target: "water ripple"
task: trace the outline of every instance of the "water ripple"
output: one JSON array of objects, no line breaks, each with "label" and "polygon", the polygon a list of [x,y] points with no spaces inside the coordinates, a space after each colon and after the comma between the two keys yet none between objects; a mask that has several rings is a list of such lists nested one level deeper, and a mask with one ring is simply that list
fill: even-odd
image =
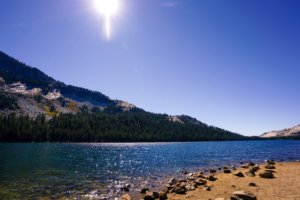
[{"label": "water ripple", "polygon": [[24,144],[0,144],[0,196],[4,191],[22,198],[29,198],[53,196],[60,197],[73,197],[83,195],[93,195],[91,196],[108,195],[111,197],[120,195],[122,187],[126,184],[130,184],[136,188],[146,186],[155,188],[161,183],[162,179],[171,176],[182,171],[191,171],[199,169],[236,164],[240,161],[246,161],[261,162],[266,159],[272,159],[286,161],[300,159],[300,141],[237,141],[235,142],[206,142],[184,143],[101,143],[63,144],[58,143],[52,144],[36,144],[32,143]]}]

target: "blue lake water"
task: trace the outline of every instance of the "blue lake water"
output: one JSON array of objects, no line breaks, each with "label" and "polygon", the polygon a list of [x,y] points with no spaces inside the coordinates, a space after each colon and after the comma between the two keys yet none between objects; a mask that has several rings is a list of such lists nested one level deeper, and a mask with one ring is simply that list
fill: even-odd
[{"label": "blue lake water", "polygon": [[289,161],[300,160],[300,141],[279,140],[277,141],[250,141],[216,142],[172,143],[148,143],[104,144],[100,143],[86,144],[34,143],[0,143],[0,199],[6,198],[8,199],[21,198],[32,199],[38,197],[52,197],[56,198],[65,197],[80,197],[85,195],[98,196],[107,196],[109,199],[121,194],[120,187],[127,183],[131,184],[132,192],[145,186],[157,188],[165,178],[181,175],[181,171],[193,171],[232,165],[236,165],[241,161],[245,161],[262,162],[266,159],[273,159],[279,161]]}]

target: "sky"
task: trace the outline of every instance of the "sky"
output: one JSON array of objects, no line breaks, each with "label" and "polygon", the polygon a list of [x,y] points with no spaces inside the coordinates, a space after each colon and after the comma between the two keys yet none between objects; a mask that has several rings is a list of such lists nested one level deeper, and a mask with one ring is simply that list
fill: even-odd
[{"label": "sky", "polygon": [[31,66],[36,67],[56,79],[66,83],[102,92],[111,98],[124,100],[150,112],[172,114],[170,115],[184,114],[192,116],[205,123],[246,135],[259,135],[267,131],[282,129],[300,124],[300,21],[300,0],[121,0],[120,11],[111,17],[112,34],[109,40],[103,35],[103,17],[95,8],[93,0],[0,0],[0,50]]}]

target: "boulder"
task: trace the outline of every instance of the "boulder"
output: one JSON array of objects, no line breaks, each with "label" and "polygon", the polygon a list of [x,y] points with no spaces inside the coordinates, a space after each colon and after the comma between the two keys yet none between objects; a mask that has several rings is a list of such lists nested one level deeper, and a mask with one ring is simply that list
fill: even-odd
[{"label": "boulder", "polygon": [[174,187],[169,184],[167,184],[165,185],[163,190],[166,191],[168,191],[172,189]]},{"label": "boulder", "polygon": [[253,194],[249,192],[246,192],[242,190],[243,191],[237,191],[233,192],[231,196],[231,200],[257,200],[256,196]]},{"label": "boulder", "polygon": [[249,161],[248,166],[255,166],[255,163],[251,162],[250,163]]},{"label": "boulder", "polygon": [[235,176],[240,177],[244,177],[244,175],[241,171],[237,171],[239,172],[234,173]]},{"label": "boulder", "polygon": [[146,194],[146,195],[151,196],[155,199],[159,198],[159,193],[157,192],[151,192],[147,191]]},{"label": "boulder", "polygon": [[253,169],[256,171],[260,170],[259,169],[259,165],[257,163],[254,167],[253,165]]},{"label": "boulder", "polygon": [[185,187],[188,191],[195,190],[197,188],[195,186],[191,184],[187,184]]},{"label": "boulder", "polygon": [[251,173],[255,173],[257,171],[256,168],[253,167],[249,167],[248,171]]},{"label": "boulder", "polygon": [[218,172],[214,169],[210,169],[210,171],[209,169],[210,173],[214,173]]},{"label": "boulder", "polygon": [[266,163],[270,165],[275,165],[276,164],[274,160],[266,160]]},{"label": "boulder", "polygon": [[173,188],[169,189],[164,187],[165,188],[162,188],[161,192],[169,193],[169,191]]},{"label": "boulder", "polygon": [[171,179],[167,182],[171,185],[173,185],[177,183],[177,180],[174,178]]},{"label": "boulder", "polygon": [[160,200],[164,200],[168,199],[167,194],[168,193],[162,191],[158,193],[159,197]]},{"label": "boulder", "polygon": [[246,169],[250,167],[249,166],[247,163],[246,165],[242,165],[239,167],[244,168]]},{"label": "boulder", "polygon": [[265,169],[276,169],[276,167],[274,165],[268,164],[266,166],[265,164]]},{"label": "boulder", "polygon": [[245,172],[246,175],[250,177],[255,177],[255,173],[251,171],[247,171],[249,172]]},{"label": "boulder", "polygon": [[255,171],[254,167],[249,167],[249,168],[248,172],[245,172],[246,175],[252,177],[256,176],[255,175],[256,169]]},{"label": "boulder", "polygon": [[255,187],[258,186],[254,183],[252,182],[247,185],[251,187]]},{"label": "boulder", "polygon": [[163,186],[166,187],[171,187],[173,186],[168,183],[167,183]]},{"label": "boulder", "polygon": [[206,191],[211,191],[211,187],[209,186],[204,186],[203,190]]},{"label": "boulder", "polygon": [[145,195],[143,199],[146,200],[155,200],[155,198],[151,195]]},{"label": "boulder", "polygon": [[153,195],[151,195],[155,198],[153,199],[158,199],[159,197],[159,193],[157,192],[153,192]]},{"label": "boulder", "polygon": [[267,169],[265,171],[272,173],[276,173],[276,171]]},{"label": "boulder", "polygon": [[124,194],[121,196],[121,200],[132,200],[131,196],[128,194]]},{"label": "boulder", "polygon": [[205,185],[207,182],[208,181],[202,178],[198,178],[195,183],[197,187],[198,186],[201,185]]},{"label": "boulder", "polygon": [[187,191],[188,190],[184,187],[175,186],[171,191],[171,193],[181,194],[185,194]]},{"label": "boulder", "polygon": [[175,186],[178,186],[183,188],[187,185],[186,184],[185,182],[180,182],[180,183]]},{"label": "boulder", "polygon": [[[196,181],[192,181],[194,182],[188,182],[187,185],[191,185],[192,186],[197,187]],[[205,180],[205,179],[204,178],[204,180]]]},{"label": "boulder", "polygon": [[187,180],[195,180],[195,177],[193,176],[189,176],[188,175]]},{"label": "boulder", "polygon": [[142,188],[140,192],[141,193],[145,193],[150,190],[147,188]]},{"label": "boulder", "polygon": [[199,176],[197,177],[200,178],[207,179],[209,177],[207,176],[202,174]]},{"label": "boulder", "polygon": [[197,173],[199,174],[195,174],[194,177],[199,178],[206,178],[205,174],[204,176],[203,173]]},{"label": "boulder", "polygon": [[272,172],[268,171],[265,171],[261,173],[258,175],[262,178],[274,178],[274,176]]},{"label": "boulder", "polygon": [[231,173],[231,170],[227,169],[224,169],[223,172],[229,174],[227,173]]},{"label": "boulder", "polygon": [[207,177],[207,180],[212,181],[216,181],[218,179],[211,175]]}]

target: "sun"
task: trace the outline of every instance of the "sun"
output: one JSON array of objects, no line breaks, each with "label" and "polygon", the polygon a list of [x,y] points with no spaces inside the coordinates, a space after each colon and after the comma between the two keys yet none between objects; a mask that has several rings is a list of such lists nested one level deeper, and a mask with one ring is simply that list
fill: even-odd
[{"label": "sun", "polygon": [[111,35],[111,18],[119,12],[120,8],[120,0],[94,0],[94,6],[97,12],[103,16],[104,18],[104,26],[105,34],[107,39],[110,39]]},{"label": "sun", "polygon": [[118,12],[120,5],[120,4],[119,0],[95,0],[95,7],[98,11],[99,13],[104,15],[105,16],[109,16],[109,17],[114,15]]}]

